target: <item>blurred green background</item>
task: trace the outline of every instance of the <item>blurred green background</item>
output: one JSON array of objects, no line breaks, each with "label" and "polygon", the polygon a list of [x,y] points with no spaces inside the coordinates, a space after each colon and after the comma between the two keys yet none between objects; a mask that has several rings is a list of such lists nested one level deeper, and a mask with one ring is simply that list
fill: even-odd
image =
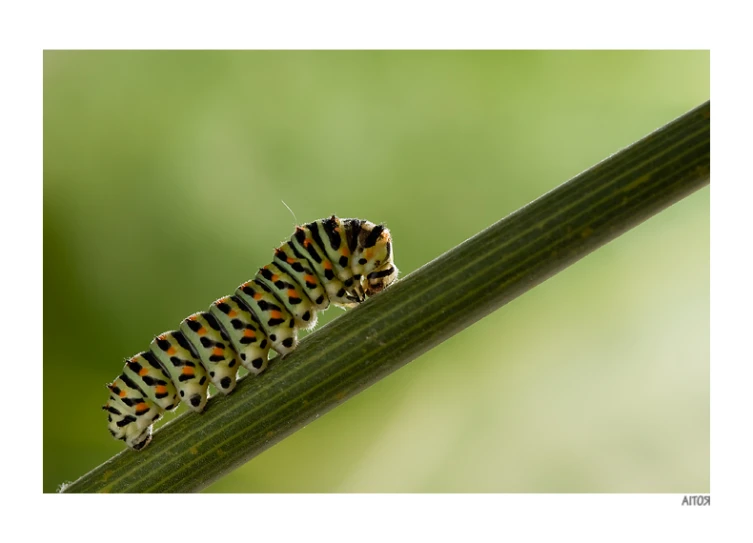
[{"label": "blurred green background", "polygon": [[[44,492],[75,479],[123,449],[106,431],[105,384],[120,373],[124,358],[146,348],[153,337],[231,290],[271,259],[273,248],[292,233],[294,222],[282,199],[302,223],[333,214],[386,223],[393,232],[396,261],[403,276],[569,178],[709,98],[709,52],[46,52],[44,56]],[[704,188],[461,333],[209,487],[207,492],[709,492],[709,190]],[[334,307],[322,315],[323,323],[340,314]]]}]

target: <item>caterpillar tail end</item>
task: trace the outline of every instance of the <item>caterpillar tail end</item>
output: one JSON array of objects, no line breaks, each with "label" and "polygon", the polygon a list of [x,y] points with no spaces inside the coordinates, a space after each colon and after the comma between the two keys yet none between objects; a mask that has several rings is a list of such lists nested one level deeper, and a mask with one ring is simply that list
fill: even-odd
[{"label": "caterpillar tail end", "polygon": [[115,421],[110,424],[109,430],[113,438],[124,441],[129,448],[138,451],[142,450],[152,441],[152,430],[153,426],[151,425],[143,429],[138,428],[136,424],[129,424],[120,428]]}]

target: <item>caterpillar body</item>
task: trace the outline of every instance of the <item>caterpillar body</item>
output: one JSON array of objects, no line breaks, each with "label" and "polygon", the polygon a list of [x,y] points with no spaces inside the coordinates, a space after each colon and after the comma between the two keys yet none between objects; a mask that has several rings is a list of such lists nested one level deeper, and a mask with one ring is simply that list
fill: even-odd
[{"label": "caterpillar body", "polygon": [[183,320],[178,330],[165,332],[154,338],[148,349],[126,360],[122,374],[108,385],[109,399],[103,408],[108,414],[108,428],[113,437],[123,441],[132,449],[141,450],[151,442],[153,424],[167,411],[175,410],[181,401],[194,411],[201,412],[208,401],[208,387],[211,382],[221,393],[229,394],[235,387],[240,366],[257,375],[267,368],[269,350],[274,350],[283,356],[297,348],[297,330],[315,327],[318,312],[333,304],[342,308],[351,308],[384,289],[397,278],[390,232],[385,226],[358,219],[340,219],[334,216],[297,227],[292,237],[275,250],[273,262],[260,269],[254,278],[240,285],[234,293],[214,301],[207,311],[196,313]]}]

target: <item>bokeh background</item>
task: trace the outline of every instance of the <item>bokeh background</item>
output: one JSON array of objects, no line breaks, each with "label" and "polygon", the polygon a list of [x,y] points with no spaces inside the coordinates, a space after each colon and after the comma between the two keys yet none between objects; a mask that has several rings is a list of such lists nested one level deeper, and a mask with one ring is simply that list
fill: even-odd
[{"label": "bokeh background", "polygon": [[[43,406],[44,492],[77,478],[123,448],[106,431],[105,385],[120,372],[124,358],[147,347],[153,337],[233,289],[271,259],[274,247],[291,234],[295,222],[284,201],[302,223],[335,213],[386,223],[393,232],[397,265],[405,275],[574,175],[709,98],[709,52],[700,51],[648,52],[79,52],[47,51],[44,55],[44,402]],[[446,342],[209,487],[214,492],[709,492],[709,189],[704,189],[636,228]],[[334,307],[322,315],[324,323],[340,314]]]}]

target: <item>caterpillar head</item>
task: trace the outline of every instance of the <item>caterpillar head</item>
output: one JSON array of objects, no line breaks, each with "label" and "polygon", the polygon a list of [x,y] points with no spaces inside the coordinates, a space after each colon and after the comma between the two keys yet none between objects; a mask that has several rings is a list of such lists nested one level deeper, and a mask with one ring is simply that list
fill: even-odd
[{"label": "caterpillar head", "polygon": [[361,226],[357,248],[353,256],[353,273],[361,276],[361,285],[366,296],[372,296],[383,290],[397,279],[398,270],[394,264],[394,253],[392,249],[391,236],[389,230],[382,225],[376,225],[365,220]]},{"label": "caterpillar head", "polygon": [[392,262],[388,262],[367,275],[362,284],[364,291],[367,296],[372,296],[380,292],[397,279],[398,270]]}]

